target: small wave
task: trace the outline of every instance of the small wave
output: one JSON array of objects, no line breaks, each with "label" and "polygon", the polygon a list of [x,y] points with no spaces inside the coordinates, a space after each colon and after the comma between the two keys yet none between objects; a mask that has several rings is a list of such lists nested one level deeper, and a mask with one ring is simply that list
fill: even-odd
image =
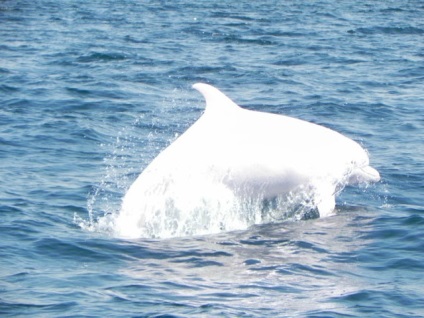
[{"label": "small wave", "polygon": [[379,34],[398,35],[396,34],[403,35],[420,35],[424,34],[424,29],[409,26],[407,27],[369,27],[365,28],[363,27],[348,31],[350,33],[370,34]]},{"label": "small wave", "polygon": [[124,60],[128,58],[125,54],[113,52],[94,52],[89,54],[81,56],[77,58],[77,62],[86,63],[94,62],[98,61],[103,62],[115,61]]}]

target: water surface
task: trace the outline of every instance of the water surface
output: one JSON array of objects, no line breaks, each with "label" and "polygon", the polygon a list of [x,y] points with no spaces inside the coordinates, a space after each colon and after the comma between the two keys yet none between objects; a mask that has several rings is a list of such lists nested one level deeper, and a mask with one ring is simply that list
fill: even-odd
[{"label": "water surface", "polygon": [[[422,279],[424,242],[421,234],[424,224],[423,188],[424,124],[423,100],[424,64],[424,7],[421,1],[344,1],[336,4],[331,1],[263,1],[259,3],[216,1],[94,1],[18,1],[0,1],[0,238],[0,316],[5,317],[97,317],[202,316],[255,317],[272,316],[285,317],[420,317],[424,315]],[[129,241],[112,236],[105,214],[116,213],[127,188],[152,159],[201,115],[205,102],[190,86],[198,81],[214,84],[246,108],[288,115],[330,127],[361,143],[370,153],[371,163],[380,171],[383,181],[373,187],[346,189],[337,201],[337,215],[328,218],[258,225],[240,231],[164,240],[138,239]]]}]

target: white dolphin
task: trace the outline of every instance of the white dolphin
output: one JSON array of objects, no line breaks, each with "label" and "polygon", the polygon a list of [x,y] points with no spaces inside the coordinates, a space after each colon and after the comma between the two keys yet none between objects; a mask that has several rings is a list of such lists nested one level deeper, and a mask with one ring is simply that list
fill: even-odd
[{"label": "white dolphin", "polygon": [[[208,84],[198,83],[192,86],[203,95],[206,101],[205,113],[184,133],[153,160],[130,187],[123,199],[121,210],[116,220],[116,228],[120,234],[134,236],[170,236],[208,232],[208,227],[215,223],[216,230],[226,228],[218,218],[225,219],[232,212],[224,210],[234,208],[234,198],[246,202],[260,202],[264,200],[278,198],[289,199],[297,195],[316,208],[321,216],[329,216],[335,208],[335,196],[346,185],[380,181],[379,173],[369,165],[369,159],[366,151],[356,142],[330,129],[298,119],[280,115],[243,109],[214,87]],[[188,230],[189,221],[201,230]],[[213,209],[221,209],[219,214],[209,215]],[[262,221],[256,217],[248,222],[254,223]]]}]

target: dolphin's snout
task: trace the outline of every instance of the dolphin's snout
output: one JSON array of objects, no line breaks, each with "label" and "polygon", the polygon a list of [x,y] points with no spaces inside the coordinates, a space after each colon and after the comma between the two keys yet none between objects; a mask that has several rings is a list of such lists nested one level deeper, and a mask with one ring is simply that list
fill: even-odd
[{"label": "dolphin's snout", "polygon": [[352,185],[364,183],[374,183],[380,181],[381,178],[379,173],[377,170],[370,166],[364,166],[366,167],[362,167],[355,169],[355,170],[349,177],[348,184]]}]

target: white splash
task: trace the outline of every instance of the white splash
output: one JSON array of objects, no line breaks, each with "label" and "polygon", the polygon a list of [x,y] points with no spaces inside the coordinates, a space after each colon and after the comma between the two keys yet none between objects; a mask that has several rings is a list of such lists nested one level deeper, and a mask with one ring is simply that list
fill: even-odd
[{"label": "white splash", "polygon": [[123,199],[121,210],[113,222],[116,235],[127,237],[168,237],[214,233],[225,230],[244,229],[254,224],[279,220],[289,217],[301,217],[309,211],[318,211],[320,216],[328,216],[333,212],[335,205],[335,196],[348,184],[375,182],[380,179],[379,173],[370,166],[367,153],[358,143],[328,128],[290,117],[242,109],[217,89],[209,85],[199,83],[192,86],[205,96],[207,106],[204,113],[198,121],[153,160],[132,185]]}]

